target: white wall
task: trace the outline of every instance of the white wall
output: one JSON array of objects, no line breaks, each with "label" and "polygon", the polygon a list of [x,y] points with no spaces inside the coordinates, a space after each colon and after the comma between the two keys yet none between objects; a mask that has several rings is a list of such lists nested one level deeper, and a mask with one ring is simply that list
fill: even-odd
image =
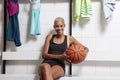
[{"label": "white wall", "polygon": [[[119,20],[120,14],[119,16],[120,10],[119,12],[120,5],[120,1],[116,1],[116,9],[114,13],[113,12],[112,20],[106,24],[104,18],[102,10],[102,0],[92,0],[92,12],[93,14],[89,21],[81,21],[75,25],[73,25],[73,31],[72,29],[73,36],[77,39],[82,43],[87,46],[90,50],[88,56],[89,57],[100,57],[108,56],[108,60],[109,58],[109,54],[116,55],[120,56],[119,54],[120,50],[119,49],[120,42],[119,44],[120,37],[119,33],[120,35],[119,28],[120,30],[119,24]],[[19,15],[20,29],[21,38],[22,46],[18,47],[15,47],[14,43],[7,42],[7,51],[13,51],[20,52],[18,51],[25,53],[29,51],[29,52],[40,51],[43,45],[44,40],[46,35],[53,30],[53,22],[55,18],[55,17],[60,16],[64,17],[66,22],[66,27],[65,34],[68,34],[69,30],[69,8],[68,1],[70,0],[41,0],[41,18],[40,16],[41,24],[41,28],[42,34],[39,36],[33,36],[29,35],[30,21],[30,6],[28,2],[28,0],[19,0],[20,4],[20,11]],[[88,61],[80,64],[73,65],[73,75],[78,76],[86,76],[84,75],[93,76],[118,76],[120,71],[120,66],[118,63],[120,62],[110,61]],[[37,73],[38,71],[38,67],[40,64],[40,62],[38,61],[7,61],[7,68],[6,73],[11,74],[26,74]],[[1,17],[0,18],[0,25],[2,25],[2,24]],[[1,34],[2,30],[0,27],[0,32]],[[3,7],[1,6],[0,6],[0,8]],[[95,56],[98,55],[100,56]],[[1,1],[0,4],[1,5]],[[1,47],[0,49],[1,51]]]},{"label": "white wall", "polygon": [[[108,60],[108,61],[104,61],[96,62],[97,61],[91,62],[84,62],[81,64],[73,66],[74,69],[73,70],[74,75],[83,75],[100,76],[118,76],[118,74],[117,74],[120,70],[120,65],[118,63],[120,62],[109,61],[110,60],[114,57],[117,58],[117,56],[120,56],[119,51],[120,53],[120,48],[119,50],[120,45],[119,40],[120,42],[120,35],[119,28],[120,30],[119,24],[119,20],[118,20],[120,16],[119,14],[120,14],[118,10],[119,10],[119,7],[120,1],[116,1],[116,8],[114,12],[113,11],[112,20],[110,22],[106,23],[104,19],[102,3],[102,0],[92,0],[92,10],[93,14],[89,21],[81,20],[80,23],[79,23],[73,27],[73,35],[81,42],[89,47],[90,51],[88,55],[88,57],[96,58],[96,59],[100,57],[104,59],[105,56]],[[81,69],[78,71],[76,70]]]}]

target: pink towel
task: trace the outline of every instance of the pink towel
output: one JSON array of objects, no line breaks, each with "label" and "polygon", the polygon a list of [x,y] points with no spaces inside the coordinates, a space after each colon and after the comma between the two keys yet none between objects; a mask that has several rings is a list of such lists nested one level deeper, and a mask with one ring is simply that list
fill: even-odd
[{"label": "pink towel", "polygon": [[12,16],[18,12],[18,7],[17,3],[18,5],[18,0],[16,2],[10,1],[12,0],[7,0],[7,6],[6,4],[7,8],[6,6],[8,14],[11,16]]}]

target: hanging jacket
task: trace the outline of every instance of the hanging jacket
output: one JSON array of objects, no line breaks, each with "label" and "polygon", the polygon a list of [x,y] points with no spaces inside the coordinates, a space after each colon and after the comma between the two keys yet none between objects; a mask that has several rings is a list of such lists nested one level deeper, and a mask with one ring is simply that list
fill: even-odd
[{"label": "hanging jacket", "polygon": [[18,17],[19,9],[18,0],[8,0],[6,1],[7,5],[6,6],[8,14],[9,14],[9,20],[7,29],[6,38],[7,41],[13,41],[17,47],[20,46],[21,46],[20,36],[19,25]]},{"label": "hanging jacket", "polygon": [[103,10],[105,19],[107,22],[111,20],[113,11],[115,10],[115,4],[116,6],[115,0],[103,0]]},{"label": "hanging jacket", "polygon": [[92,9],[91,4],[91,0],[74,0],[74,8],[73,12],[74,10],[73,15],[73,20],[75,21],[79,21],[80,17],[85,18],[87,17],[88,19],[92,14]]}]

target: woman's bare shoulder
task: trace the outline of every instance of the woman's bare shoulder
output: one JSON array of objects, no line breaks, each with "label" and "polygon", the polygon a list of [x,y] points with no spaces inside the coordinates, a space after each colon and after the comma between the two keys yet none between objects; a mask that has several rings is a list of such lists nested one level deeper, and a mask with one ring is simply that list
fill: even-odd
[{"label": "woman's bare shoulder", "polygon": [[48,34],[46,37],[47,40],[50,40],[51,39],[53,34]]},{"label": "woman's bare shoulder", "polygon": [[71,41],[75,39],[72,35],[68,35],[69,40]]}]

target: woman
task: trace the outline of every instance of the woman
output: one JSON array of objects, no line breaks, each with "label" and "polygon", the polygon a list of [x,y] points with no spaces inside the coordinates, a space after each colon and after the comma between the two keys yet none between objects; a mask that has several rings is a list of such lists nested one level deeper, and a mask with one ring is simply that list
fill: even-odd
[{"label": "woman", "polygon": [[[65,65],[64,60],[71,62],[69,61],[71,60],[68,60],[66,55],[65,54],[66,48],[67,50],[67,46],[68,44],[72,45],[70,44],[77,45],[75,44],[79,45],[83,46],[83,45],[78,42],[74,37],[70,36],[68,37],[65,35],[64,34],[65,23],[63,18],[59,17],[57,17],[54,22],[54,28],[56,32],[57,33],[52,35],[52,34],[47,35],[43,49],[43,55],[42,55],[44,59],[44,60],[41,67],[42,69],[41,68],[40,80],[55,80],[60,77],[64,76],[65,72]],[[87,51],[88,53],[88,48],[84,46],[86,53]],[[69,41],[69,43],[66,42]],[[67,40],[68,39],[70,40]]]}]

